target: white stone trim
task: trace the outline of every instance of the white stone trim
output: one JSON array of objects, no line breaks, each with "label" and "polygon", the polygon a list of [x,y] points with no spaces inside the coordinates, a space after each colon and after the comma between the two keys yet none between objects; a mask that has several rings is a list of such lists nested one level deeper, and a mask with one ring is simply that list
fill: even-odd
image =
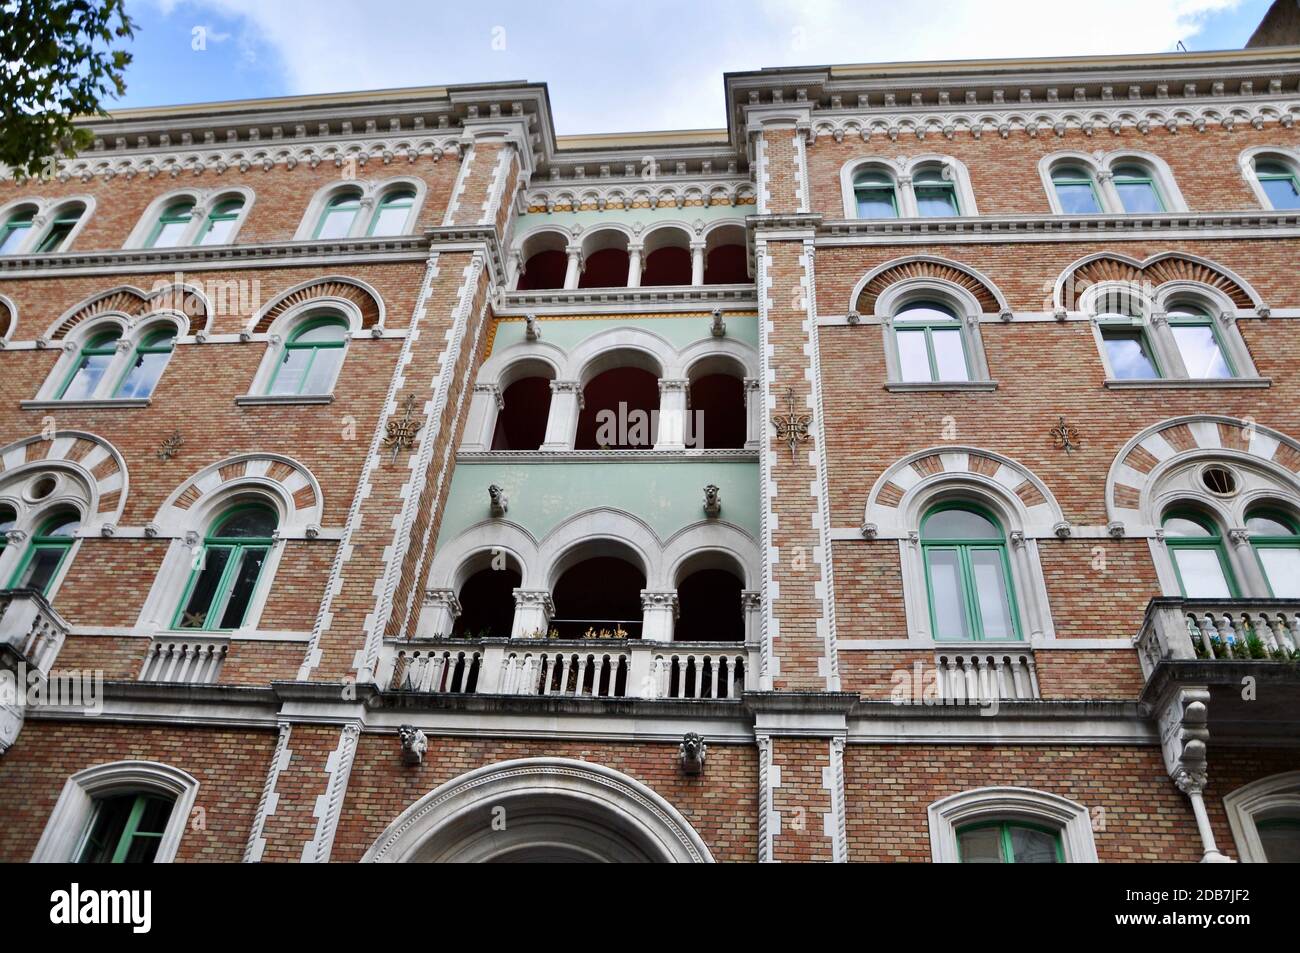
[{"label": "white stone trim", "polygon": [[1300,181],[1300,149],[1279,145],[1249,147],[1238,156],[1238,166],[1242,177],[1263,209],[1272,209],[1272,205],[1257,176],[1254,164],[1261,158],[1278,162],[1289,169],[1296,178]]},{"label": "white stone trim", "polygon": [[[265,350],[244,398],[260,398],[272,396],[268,392],[288,341],[302,324],[316,319],[319,311],[336,312],[346,325],[343,348],[344,356],[338,363],[333,377],[324,391],[289,396],[302,399],[332,394],[352,348],[352,339],[362,336],[361,327],[362,318],[360,310],[355,303],[342,297],[322,296],[301,303],[279,315],[265,334]],[[251,333],[245,332],[251,340]]]},{"label": "white stone trim", "polygon": [[334,839],[340,819],[361,728],[359,723],[351,722],[342,726],[338,746],[327,756],[325,768],[327,779],[325,794],[318,796],[313,814],[318,819],[314,837],[304,845],[301,857],[302,863],[325,863],[329,861]]},{"label": "white stone trim", "polygon": [[[1178,258],[1198,263],[1227,277],[1239,286],[1251,299],[1253,309],[1257,311],[1265,306],[1262,299],[1249,282],[1233,271],[1215,261],[1196,254],[1180,251],[1158,253],[1143,259],[1111,251],[1090,253],[1073,261],[1061,271],[1054,284],[1052,299],[1052,309],[1057,312],[1062,311],[1080,313],[1080,307],[1067,308],[1065,298],[1066,286],[1073,274],[1086,264],[1099,259],[1113,259],[1123,262],[1143,271],[1156,262],[1169,258]],[[1161,286],[1157,286],[1155,290],[1158,295]]]},{"label": "white stone trim", "polygon": [[899,218],[920,218],[913,182],[916,173],[935,166],[939,167],[943,178],[952,182],[958,206],[958,217],[977,217],[979,213],[967,166],[960,159],[937,153],[925,153],[909,157],[862,156],[847,160],[840,168],[840,181],[844,218],[858,219],[854,180],[856,174],[865,167],[875,167],[886,173],[893,181]]},{"label": "white stone trim", "polygon": [[1165,160],[1152,152],[1132,149],[1118,149],[1107,152],[1089,153],[1077,150],[1064,150],[1048,154],[1039,160],[1038,172],[1053,215],[1067,215],[1062,208],[1052,180],[1052,170],[1061,165],[1079,165],[1088,172],[1103,214],[1121,215],[1150,213],[1127,213],[1112,180],[1114,168],[1127,164],[1143,167],[1153,179],[1165,213],[1189,212],[1188,207],[1171,169]]},{"label": "white stone trim", "polygon": [[158,793],[174,798],[172,810],[153,863],[172,863],[189,820],[200,782],[183,770],[156,762],[128,760],[99,765],[79,771],[67,780],[32,857],[32,862],[49,863],[74,862],[87,833],[97,797],[115,793],[138,792]]},{"label": "white stone trim", "polygon": [[981,820],[1023,820],[1056,828],[1060,833],[1063,856],[1066,863],[1098,863],[1088,810],[1081,805],[1057,795],[1021,787],[987,787],[959,793],[933,802],[928,808],[932,860],[937,863],[959,863],[957,828]]},{"label": "white stone trim", "polygon": [[1236,789],[1224,797],[1223,802],[1240,861],[1246,863],[1268,863],[1257,829],[1256,822],[1276,816],[1300,818],[1300,771],[1291,771],[1256,780]]},{"label": "white stone trim", "polygon": [[359,192],[361,207],[351,225],[347,238],[363,238],[367,236],[384,196],[396,188],[408,187],[414,190],[415,194],[403,234],[413,233],[427,193],[427,184],[424,179],[413,176],[397,176],[381,179],[345,178],[331,182],[317,190],[310,200],[294,235],[293,241],[313,241],[322,214],[329,202],[341,192],[352,190]]},{"label": "white stone trim", "polygon": [[165,248],[176,248],[196,245],[211,210],[223,201],[237,197],[244,200],[228,243],[233,245],[256,199],[254,190],[246,186],[220,186],[213,188],[188,187],[170,191],[156,197],[151,201],[136,223],[122,247],[126,250],[144,249],[162,213],[169,205],[184,199],[190,199],[194,204],[190,221],[178,242]]},{"label": "white stone trim", "polygon": [[261,861],[266,845],[264,834],[266,819],[277,811],[279,795],[276,789],[281,772],[287,768],[292,757],[292,751],[288,746],[291,737],[292,725],[287,722],[280,722],[277,727],[277,741],[262,792],[250,831],[243,859],[244,863],[256,863]]},{"label": "white stone trim", "polygon": [[[162,324],[170,324],[175,331],[177,341],[189,334],[189,319],[178,310],[154,311],[134,319],[120,312],[106,312],[76,326],[60,342],[62,352],[32,400],[39,402],[48,402],[56,408],[61,402],[56,394],[80,360],[81,350],[91,337],[115,326],[121,333],[116,350],[92,393],[81,400],[109,401],[130,367],[137,346]],[[171,359],[170,355],[161,373],[165,373]],[[68,401],[69,407],[79,401]]]},{"label": "white stone trim", "polygon": [[[504,807],[508,819],[515,802],[536,798],[581,812],[618,820],[636,833],[639,848],[656,860],[705,863],[714,861],[706,844],[686,819],[666,800],[637,779],[599,764],[565,758],[528,758],[495,763],[470,771],[436,788],[403,811],[367,851],[361,861],[391,863],[439,859],[489,859],[503,847],[483,849],[481,834],[504,840],[503,834],[481,823],[479,836],[463,833],[461,821],[474,812],[486,816],[490,807]],[[430,850],[450,856],[427,856]]]},{"label": "white stone trim", "polygon": [[33,250],[45,236],[60,210],[69,205],[80,203],[84,211],[57,250],[40,254],[62,254],[69,251],[97,208],[95,196],[84,194],[75,194],[61,197],[32,196],[15,199],[0,206],[0,228],[4,225],[12,214],[25,207],[35,207],[33,222],[24,241],[14,250],[7,253],[5,257],[27,254],[38,254]]}]

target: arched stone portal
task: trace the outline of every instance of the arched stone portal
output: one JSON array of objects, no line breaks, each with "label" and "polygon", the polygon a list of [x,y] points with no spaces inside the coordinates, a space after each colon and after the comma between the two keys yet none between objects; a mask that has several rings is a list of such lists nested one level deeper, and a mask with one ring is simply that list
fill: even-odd
[{"label": "arched stone portal", "polygon": [[480,768],[447,782],[410,806],[389,827],[363,857],[363,862],[713,862],[707,846],[675,808],[650,788],[631,777],[601,765],[565,758],[533,758],[502,762]]}]

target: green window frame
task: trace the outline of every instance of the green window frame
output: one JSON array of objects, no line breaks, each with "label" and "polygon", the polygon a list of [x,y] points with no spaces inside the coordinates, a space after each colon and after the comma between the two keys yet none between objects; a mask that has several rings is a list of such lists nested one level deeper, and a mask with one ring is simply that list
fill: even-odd
[{"label": "green window frame", "polygon": [[1054,842],[1056,863],[1065,863],[1061,833],[1059,829],[1017,820],[993,820],[964,825],[956,829],[955,833],[957,840],[959,861],[967,862],[962,850],[962,836],[971,832],[996,828],[999,833],[999,850],[1002,863],[1016,863],[1012,833],[1015,829],[1021,829],[1033,831],[1051,836]]},{"label": "green window frame", "polygon": [[[1060,206],[1064,214],[1101,214],[1104,210],[1094,177],[1081,167],[1068,165],[1057,167],[1052,171],[1051,180]],[[1066,208],[1067,204],[1072,206],[1076,203],[1066,201],[1066,194],[1077,194],[1078,188],[1086,185],[1094,208],[1088,209]],[[1062,194],[1062,188],[1069,189],[1073,192]]]},{"label": "green window frame", "polygon": [[962,214],[954,183],[943,178],[940,171],[933,169],[919,171],[913,178],[913,189],[919,217],[954,217]]},{"label": "green window frame", "polygon": [[[284,345],[267,387],[267,394],[285,396],[329,393],[329,390],[313,391],[304,390],[314,370],[326,352],[340,351],[331,378],[331,387],[342,361],[342,349],[346,348],[348,336],[348,323],[342,318],[333,314],[308,319],[296,328]],[[300,376],[292,390],[276,390],[283,369],[293,362]],[[337,339],[321,340],[304,340],[310,332],[327,327],[337,327],[343,331]]]},{"label": "green window frame", "polygon": [[34,223],[35,209],[22,209],[11,214],[0,228],[0,254],[13,254],[17,252],[18,247],[27,236]]},{"label": "green window frame", "polygon": [[[1188,593],[1178,555],[1182,551],[1209,551],[1216,555],[1228,593],[1228,598],[1238,598],[1240,592],[1222,537],[1214,520],[1197,510],[1181,507],[1169,510],[1162,519],[1161,526],[1165,529],[1165,542],[1180,590],[1184,598],[1196,598]],[[1195,524],[1204,531],[1204,535],[1171,535],[1166,528],[1172,520],[1185,520]]]},{"label": "green window frame", "polygon": [[[853,181],[856,213],[857,218],[895,218],[899,217],[897,194],[894,181],[888,173],[871,170],[865,170],[856,174]],[[871,214],[864,214],[864,204],[869,204],[878,209],[888,203],[889,215]]]},{"label": "green window frame", "polygon": [[[385,237],[405,234],[405,222],[415,202],[416,194],[413,189],[406,188],[392,189],[382,197],[370,222],[367,232],[367,236],[374,236]],[[401,223],[403,227],[394,231],[389,230],[379,231],[381,223],[385,218],[385,212],[403,212]]]},{"label": "green window frame", "polygon": [[[935,383],[968,381],[972,380],[971,359],[966,339],[966,332],[958,315],[949,306],[930,300],[911,301],[897,310],[893,318],[894,346],[898,357],[900,381],[910,383]],[[935,339],[936,332],[947,335],[955,335],[960,344],[963,369],[963,375],[959,377],[945,376],[941,373],[939,351]],[[925,379],[909,375],[901,336],[907,334],[920,336],[924,338],[929,377]],[[925,311],[933,311],[946,317],[908,318],[908,313]]]},{"label": "green window frame", "polygon": [[[966,502],[954,502],[937,505],[928,510],[920,524],[920,540],[925,574],[927,603],[933,638],[937,641],[1019,641],[1023,638],[1005,534],[997,517],[985,507]],[[936,554],[951,554],[955,557],[953,568],[956,573],[965,632],[954,634],[941,631],[935,596],[934,568]],[[985,616],[975,564],[979,557],[990,553],[995,554],[1011,636],[986,634]],[[927,535],[927,526],[935,516],[952,510],[973,514],[991,523],[996,534],[985,537],[931,537]]]},{"label": "green window frame", "polygon": [[121,376],[113,394],[113,398],[146,398],[151,396],[174,350],[176,335],[175,328],[165,328],[148,333],[135,348],[130,363]]},{"label": "green window frame", "polygon": [[[1167,206],[1160,188],[1153,174],[1142,166],[1129,164],[1120,166],[1114,170],[1112,180],[1125,212],[1132,214],[1138,214],[1167,211]],[[1127,190],[1135,187],[1148,189],[1156,204],[1156,209],[1132,208],[1126,198]]]},{"label": "green window frame", "polygon": [[337,194],[330,199],[321,212],[312,235],[313,239],[320,239],[331,218],[337,215],[348,215],[348,226],[342,235],[332,236],[336,238],[345,238],[351,235],[357,217],[361,211],[361,192],[354,190],[347,190]]},{"label": "green window frame", "polygon": [[[65,510],[45,518],[29,541],[20,561],[10,579],[8,588],[31,588],[45,595],[61,570],[75,541],[75,533],[79,525],[79,516],[74,512]],[[37,585],[30,585],[31,579],[24,585],[23,580],[34,563],[38,563],[37,571],[44,573],[45,579]],[[47,554],[53,554],[54,558],[51,563]],[[60,529],[66,529],[67,533],[56,533]]]},{"label": "green window frame", "polygon": [[61,250],[68,237],[85,213],[85,205],[75,204],[63,207],[48,228],[33,251],[37,253],[49,253]]},{"label": "green window frame", "polygon": [[[89,336],[79,352],[76,360],[54,395],[54,400],[71,399],[89,399],[93,398],[116,352],[122,333],[120,328],[115,327]],[[88,385],[83,388],[85,393],[75,392],[71,397],[67,396],[75,383],[84,374]]]},{"label": "green window frame", "polygon": [[[181,243],[180,238],[184,237],[184,227],[191,223],[195,206],[194,200],[183,199],[170,204],[162,211],[153,227],[145,244],[145,248],[164,247],[178,247]],[[175,236],[176,240],[162,244],[158,244],[164,235]],[[179,230],[175,226],[182,226]]]},{"label": "green window frame", "polygon": [[[1190,378],[1199,380],[1230,379],[1238,376],[1237,368],[1225,344],[1218,324],[1211,316],[1199,307],[1187,305],[1175,305],[1167,314],[1171,335]],[[1208,328],[1227,374],[1204,376],[1193,374],[1187,364],[1187,354],[1184,350],[1176,329],[1181,328]]]},{"label": "green window frame", "polygon": [[157,794],[127,793],[97,799],[80,849],[77,854],[77,863],[151,863],[155,858],[175,805],[172,799]]},{"label": "green window frame", "polygon": [[[1269,591],[1270,598],[1296,598],[1300,593],[1285,592],[1279,595],[1273,577],[1268,568],[1265,552],[1283,550],[1300,552],[1300,523],[1292,515],[1273,508],[1263,508],[1249,510],[1246,515],[1246,527],[1253,552]],[[1261,526],[1266,521],[1284,529],[1281,534],[1272,526]],[[1292,582],[1294,586],[1300,579],[1298,575]]]},{"label": "green window frame", "polygon": [[229,244],[224,239],[229,238],[233,230],[233,225],[239,218],[245,203],[243,197],[228,199],[218,203],[207,215],[197,243],[199,245]]},{"label": "green window frame", "polygon": [[[1098,326],[1108,369],[1113,379],[1124,380],[1165,379],[1165,373],[1158,356],[1152,344],[1149,331],[1144,320],[1138,315],[1112,313],[1098,316]],[[1152,375],[1122,373],[1123,368],[1117,367],[1114,353],[1110,346],[1111,342],[1126,341],[1135,341],[1141,354],[1149,364]]]},{"label": "green window frame", "polygon": [[[1272,208],[1280,210],[1284,210],[1300,208],[1300,181],[1290,167],[1280,162],[1267,160],[1255,162],[1256,177]],[[1283,204],[1278,205],[1280,198]]]},{"label": "green window frame", "polygon": [[260,503],[238,505],[223,512],[212,525],[197,556],[170,627],[179,631],[231,631],[243,626],[257,591],[257,586],[275,540],[273,536],[234,535],[228,532],[232,523],[246,516],[264,516],[272,533],[277,523],[276,515],[270,507]]}]

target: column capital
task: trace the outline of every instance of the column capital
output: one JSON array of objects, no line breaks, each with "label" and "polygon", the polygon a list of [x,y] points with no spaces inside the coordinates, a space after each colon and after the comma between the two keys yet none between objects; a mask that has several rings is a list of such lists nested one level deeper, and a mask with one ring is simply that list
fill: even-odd
[{"label": "column capital", "polygon": [[580,394],[582,390],[581,382],[576,380],[551,380],[549,383],[550,390],[555,394],[567,393]]},{"label": "column capital", "polygon": [[671,392],[684,392],[689,389],[690,383],[690,379],[660,378],[658,384],[660,393]]},{"label": "column capital", "polygon": [[446,588],[430,588],[425,590],[423,601],[424,606],[442,607],[449,611],[453,619],[461,616],[462,608],[454,589]]},{"label": "column capital", "polygon": [[642,611],[671,611],[675,621],[679,614],[679,600],[675,590],[662,591],[642,590],[640,594]]},{"label": "column capital", "polygon": [[552,596],[549,590],[541,589],[531,589],[515,588],[513,592],[516,608],[542,608],[549,617],[554,611],[554,605]]}]

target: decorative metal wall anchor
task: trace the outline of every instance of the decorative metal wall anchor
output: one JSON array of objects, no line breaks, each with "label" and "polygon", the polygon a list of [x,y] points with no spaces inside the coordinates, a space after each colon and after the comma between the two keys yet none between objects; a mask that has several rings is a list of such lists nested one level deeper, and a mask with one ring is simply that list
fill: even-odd
[{"label": "decorative metal wall anchor", "polygon": [[163,461],[168,461],[179,454],[181,448],[185,440],[178,431],[174,431],[172,434],[165,438],[160,448],[156,454],[159,459]]},{"label": "decorative metal wall anchor", "polygon": [[787,444],[790,450],[792,460],[795,459],[797,445],[809,439],[809,430],[812,419],[811,415],[795,413],[795,397],[792,388],[787,388],[787,398],[789,410],[785,416],[773,416],[772,421],[777,431],[777,436],[780,441]]},{"label": "decorative metal wall anchor", "polygon": [[1066,423],[1063,416],[1059,416],[1057,426],[1050,431],[1056,449],[1062,449],[1069,453],[1073,450],[1079,448],[1079,432],[1077,428]]},{"label": "decorative metal wall anchor", "polygon": [[388,421],[386,425],[386,435],[383,439],[384,446],[392,449],[391,463],[395,463],[400,450],[411,448],[417,435],[423,426],[423,421],[414,419],[416,399],[415,394],[408,394],[403,405],[403,414],[401,418]]}]

